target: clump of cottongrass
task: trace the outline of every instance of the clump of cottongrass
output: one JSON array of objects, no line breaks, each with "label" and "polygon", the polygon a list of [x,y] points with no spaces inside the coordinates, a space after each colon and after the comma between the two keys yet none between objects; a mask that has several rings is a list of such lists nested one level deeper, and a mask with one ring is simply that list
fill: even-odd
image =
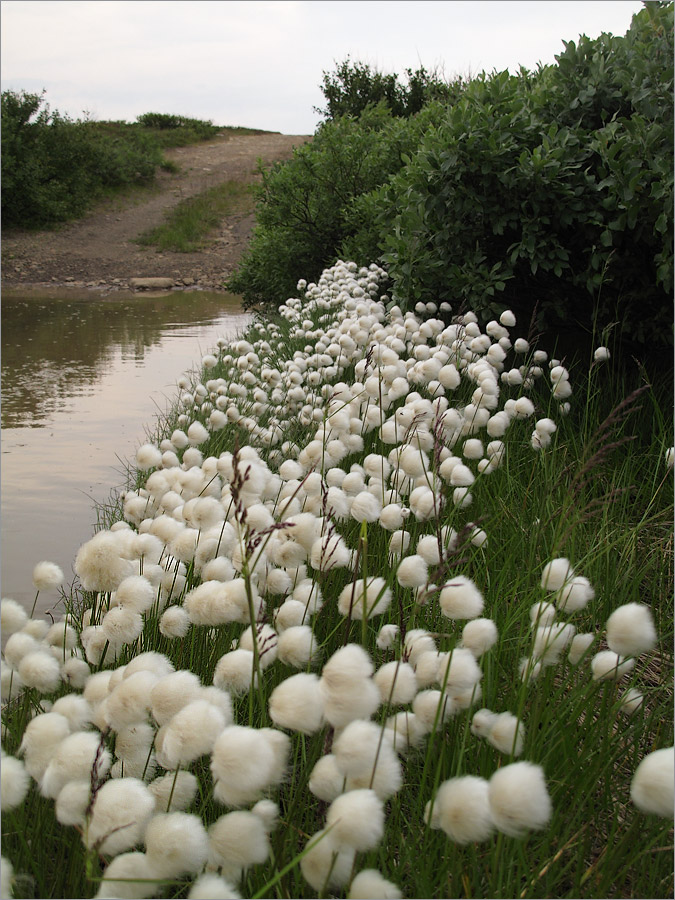
[{"label": "clump of cottongrass", "polygon": [[256,729],[244,726],[230,725],[223,730],[214,743],[211,762],[211,770],[215,780],[214,795],[219,802],[236,807],[257,801],[267,788],[279,784],[284,776],[290,747],[290,740],[287,735],[273,729]]},{"label": "clump of cottongrass", "polygon": [[118,900],[135,900],[135,898],[147,898],[155,896],[161,889],[161,881],[152,864],[145,853],[134,851],[116,856],[105,869],[95,900],[103,900],[103,898],[118,898]]},{"label": "clump of cottongrass", "polygon": [[402,774],[401,765],[393,747],[391,737],[376,723],[363,720],[353,720],[344,728],[334,742],[333,749],[337,767],[347,779],[347,790],[363,787],[371,787],[382,800],[386,800],[400,789],[402,782]]},{"label": "clump of cottongrass", "polygon": [[580,662],[594,641],[596,636],[592,633],[578,633],[573,638],[570,644],[570,648],[568,654],[568,658],[571,664],[576,665]]},{"label": "clump of cottongrass", "polygon": [[43,796],[55,799],[64,785],[70,781],[76,781],[86,779],[95,763],[97,772],[100,777],[104,776],[110,768],[112,761],[110,751],[101,746],[101,736],[96,732],[76,732],[65,737],[59,744],[48,764],[40,783],[40,789]]},{"label": "clump of cottongrass", "polygon": [[641,811],[669,818],[673,817],[675,796],[674,781],[674,767],[675,759],[673,747],[667,747],[652,752],[642,759],[635,772],[631,782],[630,795],[633,802]]},{"label": "clump of cottongrass", "polygon": [[178,670],[155,680],[150,689],[150,706],[153,717],[160,726],[166,724],[187,704],[200,699],[202,685],[198,676],[189,670]]},{"label": "clump of cottongrass", "polygon": [[35,565],[32,576],[34,586],[38,591],[51,589],[60,587],[64,579],[64,575],[62,569],[57,565],[51,562],[43,561]]},{"label": "clump of cottongrass", "polygon": [[50,711],[61,714],[68,720],[72,732],[84,730],[91,721],[92,715],[92,709],[87,699],[80,694],[69,694],[61,697],[54,702]]},{"label": "clump of cottongrass", "polygon": [[157,762],[165,769],[175,769],[181,766],[186,766],[205,754],[210,753],[216,739],[228,722],[220,709],[202,698],[185,704],[158,732],[155,742]]},{"label": "clump of cottongrass", "polygon": [[439,599],[441,610],[445,616],[451,619],[470,619],[477,618],[483,612],[484,601],[481,593],[472,580],[465,576],[460,576],[455,577],[441,588]]},{"label": "clump of cottongrass", "polygon": [[541,587],[545,590],[555,592],[559,592],[566,582],[574,577],[574,571],[568,559],[564,558],[556,558],[545,565],[541,577]]},{"label": "clump of cottongrass", "polygon": [[61,682],[60,664],[50,653],[38,650],[26,654],[18,664],[18,674],[23,684],[27,687],[34,688],[41,693],[47,694],[56,691]]},{"label": "clump of cottongrass", "polygon": [[643,604],[635,603],[630,603],[619,607],[610,615],[606,623],[607,637],[607,643],[610,649],[622,656],[638,656],[653,649],[656,644],[657,636],[650,608]]},{"label": "clump of cottongrass", "polygon": [[498,639],[498,632],[497,627],[493,620],[485,618],[477,618],[468,622],[464,627],[462,633],[462,646],[471,651],[476,658],[479,658],[495,645]]},{"label": "clump of cottongrass", "polygon": [[358,873],[353,879],[347,896],[348,900],[376,900],[399,900],[404,896],[397,886],[383,877],[380,872],[374,869],[366,869]]},{"label": "clump of cottongrass", "polygon": [[145,830],[144,839],[147,855],[153,867],[160,877],[172,879],[188,874],[196,874],[202,870],[208,858],[208,836],[200,818],[196,815],[180,812],[156,814],[149,822]]},{"label": "clump of cottongrass", "polygon": [[502,712],[495,717],[489,729],[487,736],[488,742],[501,752],[508,755],[519,756],[523,752],[524,736],[524,727],[522,722],[515,716],[508,712]]},{"label": "clump of cottongrass", "polygon": [[178,811],[184,811],[190,806],[197,794],[198,788],[198,781],[192,773],[184,770],[179,770],[175,772],[170,772],[151,781],[148,785],[148,789],[155,799],[156,803],[156,809],[163,812]]},{"label": "clump of cottongrass", "polygon": [[442,829],[453,842],[460,844],[485,841],[492,835],[494,828],[493,818],[489,800],[489,784],[485,779],[472,776],[463,776],[448,780],[441,784],[433,801],[426,804],[424,818],[431,828]]},{"label": "clump of cottongrass", "polygon": [[317,662],[321,652],[312,628],[307,625],[297,625],[285,629],[278,637],[277,649],[278,659],[287,665],[297,668],[304,668]]},{"label": "clump of cottongrass", "polygon": [[339,847],[332,838],[331,833],[322,829],[311,837],[304,848],[304,854],[300,861],[301,872],[308,883],[319,894],[327,890],[336,891],[348,883],[351,876],[356,851],[349,847]]},{"label": "clump of cottongrass", "polygon": [[589,601],[595,597],[595,592],[588,579],[584,576],[575,576],[566,582],[556,594],[554,600],[558,608],[562,611],[568,613],[575,612],[585,608]]},{"label": "clump of cottongrass", "polygon": [[265,824],[260,817],[251,812],[242,810],[225,814],[215,821],[208,830],[209,850],[209,866],[220,869],[223,876],[235,882],[239,881],[245,871],[252,866],[263,864],[270,856],[270,846],[268,834]]},{"label": "clump of cottongrass", "polygon": [[393,705],[405,705],[412,702],[417,692],[418,688],[415,672],[411,664],[395,660],[381,666],[374,675],[373,679],[379,691],[383,703],[389,703]]},{"label": "clump of cottongrass", "polygon": [[519,837],[529,830],[542,830],[549,822],[552,812],[551,802],[547,789],[542,768],[529,762],[523,761],[504,766],[493,774],[489,782],[488,796],[492,817],[497,829],[512,837]]},{"label": "clump of cottongrass", "polygon": [[629,688],[621,694],[619,711],[629,716],[634,714],[643,706],[644,700],[644,696],[641,692],[634,688]]},{"label": "clump of cottongrass", "polygon": [[14,757],[3,754],[0,769],[0,804],[3,812],[16,808],[22,803],[30,787],[31,779],[22,761]]},{"label": "clump of cottongrass", "polygon": [[238,648],[223,655],[216,665],[213,678],[213,683],[216,687],[230,692],[236,696],[247,693],[252,688],[256,689],[258,682],[258,673],[255,668],[253,652],[242,648]]},{"label": "clump of cottongrass", "polygon": [[334,754],[327,754],[318,759],[311,772],[308,784],[309,789],[317,798],[326,802],[331,802],[346,789],[346,778],[337,766],[337,761]]},{"label": "clump of cottongrass", "polygon": [[569,623],[553,623],[544,627],[536,628],[532,651],[533,659],[540,662],[545,666],[555,665],[559,660],[561,655],[571,642],[575,633],[575,626]]},{"label": "clump of cottongrass", "polygon": [[83,833],[83,840],[88,848],[97,848],[101,853],[113,856],[135,847],[142,839],[146,825],[155,811],[155,799],[143,782],[135,778],[111,779],[100,787],[95,796],[90,816]]},{"label": "clump of cottongrass", "polygon": [[207,872],[201,875],[193,884],[187,896],[189,900],[240,900],[241,896],[237,891],[234,886],[227,881],[221,876]]},{"label": "clump of cottongrass", "polygon": [[0,630],[4,636],[11,635],[21,630],[26,624],[28,620],[28,614],[21,604],[10,598],[2,598],[0,605]]},{"label": "clump of cottongrass", "polygon": [[360,852],[366,852],[375,848],[382,839],[384,832],[384,810],[382,801],[372,789],[360,789],[348,791],[340,795],[331,804],[326,815],[326,824],[330,828],[332,838],[338,846],[351,848]]},{"label": "clump of cottongrass", "polygon": [[345,586],[338,597],[338,609],[341,614],[357,620],[368,619],[383,614],[391,603],[392,593],[385,580],[380,577],[371,577],[366,580],[359,579]]},{"label": "clump of cottongrass", "polygon": [[610,680],[614,680],[618,681],[631,671],[635,664],[635,659],[623,657],[611,650],[597,652],[591,661],[591,668],[593,676],[593,680],[599,681]]},{"label": "clump of cottongrass", "polygon": [[269,700],[269,713],[273,723],[278,727],[309,734],[315,733],[322,727],[325,721],[324,716],[323,699],[319,686],[319,677],[312,673],[301,672],[284,680],[273,690]]},{"label": "clump of cottongrass", "polygon": [[162,635],[169,639],[179,639],[185,637],[192,623],[189,615],[182,606],[177,606],[173,605],[166,609],[162,615],[159,622],[159,630]]}]

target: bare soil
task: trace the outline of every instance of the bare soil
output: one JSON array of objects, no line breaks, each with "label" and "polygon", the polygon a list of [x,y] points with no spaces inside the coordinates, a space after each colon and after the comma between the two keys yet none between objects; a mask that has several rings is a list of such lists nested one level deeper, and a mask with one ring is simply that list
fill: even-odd
[{"label": "bare soil", "polygon": [[188,253],[158,252],[152,248],[144,248],[133,242],[141,233],[162,223],[167,212],[182,200],[228,180],[251,183],[261,180],[256,171],[259,159],[266,165],[291,157],[293,148],[311,139],[307,136],[268,133],[259,135],[219,136],[204,143],[166,150],[164,155],[181,167],[177,174],[159,172],[154,187],[135,191],[97,206],[80,219],[49,231],[17,231],[2,236],[2,288],[30,290],[69,286],[105,294],[120,291],[128,292],[130,278],[169,277],[178,289],[224,290],[223,281],[232,273],[248,243],[255,221],[253,212],[235,214],[225,219],[202,251]]}]

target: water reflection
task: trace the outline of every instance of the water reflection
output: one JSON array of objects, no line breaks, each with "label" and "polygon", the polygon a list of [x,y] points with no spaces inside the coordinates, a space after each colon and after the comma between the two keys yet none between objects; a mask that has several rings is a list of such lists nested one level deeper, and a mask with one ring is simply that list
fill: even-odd
[{"label": "water reflection", "polygon": [[[2,595],[13,597],[30,608],[33,598],[31,571],[36,562],[46,558],[62,566],[68,581],[72,580],[72,562],[80,544],[92,535],[96,521],[94,502],[106,502],[112,489],[124,486],[124,461],[130,459],[177,394],[176,383],[181,374],[198,364],[203,354],[212,351],[219,336],[232,337],[245,323],[237,297],[207,292],[113,300],[65,297],[14,297],[2,294]],[[42,610],[49,608],[57,597],[40,596]]]},{"label": "water reflection", "polygon": [[147,350],[163,341],[167,331],[208,324],[228,310],[236,312],[240,299],[227,295],[192,292],[162,297],[135,297],[124,300],[79,299],[25,298],[2,294],[2,427],[46,427],[55,409],[63,408],[68,397],[77,392],[93,392],[115,353],[121,352],[121,361],[144,365]]}]

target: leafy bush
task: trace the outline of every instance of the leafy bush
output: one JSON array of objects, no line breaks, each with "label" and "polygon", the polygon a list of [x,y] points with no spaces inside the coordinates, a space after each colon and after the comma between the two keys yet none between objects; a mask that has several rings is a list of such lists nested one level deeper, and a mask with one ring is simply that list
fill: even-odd
[{"label": "leafy bush", "polygon": [[3,227],[12,226],[38,227],[70,218],[82,213],[90,203],[103,190],[151,180],[162,159],[160,147],[138,129],[112,137],[90,122],[75,122],[43,105],[45,96],[7,91],[2,93],[2,205]]},{"label": "leafy bush", "polygon": [[166,143],[160,138],[161,145],[172,145],[183,142],[180,140],[176,141],[176,131],[189,136],[189,142],[207,139],[220,132],[220,128],[209,121],[190,118],[183,116],[170,114],[149,112],[138,116],[137,122],[142,128],[161,132],[159,133],[174,132]]},{"label": "leafy bush", "polygon": [[608,35],[567,43],[555,66],[530,73],[481,75],[470,83],[461,97],[424,136],[419,148],[391,183],[357,202],[360,217],[377,222],[381,236],[381,257],[395,283],[395,296],[410,303],[446,300],[467,305],[489,317],[508,305],[527,316],[536,313],[538,327],[558,325],[563,320],[580,322],[588,330],[618,321],[622,335],[640,343],[662,344],[672,340],[673,222],[673,5],[655,4],[637,14],[625,39]]},{"label": "leafy bush", "polygon": [[299,272],[307,272],[310,278],[317,278],[328,261],[334,260],[339,245],[357,233],[361,257],[366,257],[369,249],[376,250],[377,235],[360,216],[352,214],[353,199],[376,187],[403,165],[403,160],[418,144],[422,133],[432,120],[431,108],[410,119],[396,119],[383,104],[368,108],[358,120],[348,116],[321,124],[312,142],[297,148],[291,160],[261,171],[262,183],[258,191],[257,223],[249,249],[239,269],[228,281],[230,291],[243,294],[245,308],[260,305],[278,305],[295,292]]},{"label": "leafy bush", "polygon": [[423,66],[416,70],[406,69],[407,84],[401,84],[396,74],[387,74],[373,69],[367,64],[349,61],[349,57],[339,64],[334,72],[323,72],[322,90],[327,102],[325,109],[316,110],[328,119],[335,119],[345,115],[359,117],[368,106],[383,102],[395,117],[407,117],[418,113],[428,103],[434,101],[450,101],[456,99],[463,87],[461,77],[450,83],[445,82],[435,72],[429,73]]}]

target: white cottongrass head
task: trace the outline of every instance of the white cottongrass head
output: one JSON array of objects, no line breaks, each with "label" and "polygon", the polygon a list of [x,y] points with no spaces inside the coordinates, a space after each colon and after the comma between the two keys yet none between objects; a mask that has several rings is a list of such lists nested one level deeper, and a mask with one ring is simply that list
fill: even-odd
[{"label": "white cottongrass head", "polygon": [[574,571],[568,559],[564,558],[556,558],[545,565],[542,572],[541,581],[541,586],[544,590],[556,592],[560,590],[566,582],[574,577]]},{"label": "white cottongrass head", "polygon": [[360,579],[345,586],[338,597],[338,610],[344,616],[359,620],[370,618],[384,613],[391,603],[392,593],[385,580],[378,576],[369,578],[365,581]]},{"label": "white cottongrass head", "polygon": [[417,692],[418,688],[416,675],[412,666],[408,663],[397,660],[382,665],[375,673],[373,679],[379,691],[383,703],[388,703],[392,705],[405,705],[411,703]]},{"label": "white cottongrass head", "polygon": [[515,716],[508,712],[502,712],[495,717],[491,724],[487,734],[487,741],[502,753],[509,755],[518,756],[522,754],[524,741],[524,727],[522,722]]},{"label": "white cottongrass head", "polygon": [[157,812],[184,811],[190,806],[197,794],[198,788],[198,781],[192,773],[184,770],[180,770],[176,772],[169,772],[165,775],[156,778],[148,783],[148,789],[155,799]]},{"label": "white cottongrass head", "polygon": [[193,884],[187,896],[188,900],[240,900],[241,895],[231,883],[219,875],[207,872],[201,875]]},{"label": "white cottongrass head", "polygon": [[222,816],[213,823],[208,829],[209,847],[209,865],[220,868],[223,875],[235,882],[239,880],[244,872],[253,865],[260,865],[266,861],[270,853],[270,846],[268,833],[263,820],[252,812],[243,810],[228,813]]},{"label": "white cottongrass head", "polygon": [[614,680],[618,681],[631,671],[635,664],[635,659],[623,657],[611,650],[599,651],[594,655],[591,661],[591,668],[594,680],[598,681],[609,680]]},{"label": "white cottongrass head", "polygon": [[35,650],[24,655],[18,664],[18,674],[24,686],[35,688],[38,692],[47,694],[55,691],[59,686],[61,682],[60,666],[58,660],[48,652],[40,650]]},{"label": "white cottongrass head", "polygon": [[0,629],[4,637],[5,636],[11,635],[23,628],[26,624],[28,620],[28,615],[23,606],[16,601],[10,598],[2,598],[0,605]]},{"label": "white cottongrass head", "polygon": [[638,656],[653,649],[656,644],[657,636],[650,608],[644,604],[630,603],[619,607],[610,615],[606,623],[607,637],[607,643],[610,649],[622,656]]},{"label": "white cottongrass head", "polygon": [[641,811],[672,819],[675,803],[674,788],[675,752],[673,747],[667,747],[652,752],[642,759],[636,770],[631,783],[630,794],[632,801]]},{"label": "white cottongrass head", "polygon": [[403,559],[399,565],[396,574],[397,582],[404,588],[412,587],[413,588],[422,586],[427,582],[428,574],[427,562],[420,555],[414,554]]},{"label": "white cottongrass head", "polygon": [[57,565],[51,562],[45,561],[41,561],[34,567],[32,576],[34,585],[37,590],[45,590],[58,587],[63,583],[64,577],[62,569]]},{"label": "white cottongrass head", "polygon": [[273,690],[269,700],[269,714],[275,726],[308,734],[316,733],[324,723],[324,710],[323,699],[320,689],[318,676],[313,673],[301,672],[284,680]]},{"label": "white cottongrass head", "polygon": [[552,807],[545,780],[543,769],[539,766],[525,760],[502,767],[493,774],[489,782],[488,796],[492,818],[497,829],[512,837],[519,837],[529,830],[543,830],[551,819]]},{"label": "white cottongrass head", "polygon": [[331,828],[331,837],[338,846],[351,848],[359,852],[366,852],[375,848],[382,839],[384,832],[384,809],[382,801],[373,790],[365,788],[346,792],[337,797],[329,807],[326,817],[326,825]]},{"label": "white cottongrass head", "polygon": [[156,814],[146,826],[144,838],[147,856],[160,877],[172,879],[187,874],[196,874],[202,870],[208,858],[208,836],[199,816],[181,812]]},{"label": "white cottongrass head", "polygon": [[350,846],[339,847],[332,839],[331,833],[323,829],[310,838],[304,848],[304,854],[300,861],[300,867],[304,878],[318,894],[327,890],[335,892],[347,884],[351,876],[355,856],[355,852]]},{"label": "white cottongrass head", "polygon": [[379,900],[400,900],[403,896],[401,890],[394,884],[384,878],[378,870],[372,869],[366,869],[358,873],[353,879],[347,896],[347,900]]},{"label": "white cottongrass head", "polygon": [[121,778],[108,780],[97,792],[92,811],[85,833],[84,839],[88,848],[96,848],[102,853],[113,856],[130,849],[139,844],[142,840],[146,825],[155,810],[155,799],[143,782],[135,778]]},{"label": "white cottongrass head", "polygon": [[1,785],[0,790],[0,804],[3,812],[13,809],[22,803],[29,789],[31,780],[22,761],[12,756],[3,755],[0,770]]},{"label": "white cottongrass head", "polygon": [[493,620],[486,618],[477,618],[468,622],[464,627],[462,633],[462,646],[470,650],[477,659],[485,653],[495,645],[498,639],[498,632],[497,627]]},{"label": "white cottongrass head", "polygon": [[488,781],[482,778],[473,776],[463,776],[450,779],[441,784],[432,802],[427,803],[425,809],[425,820],[431,828],[442,829],[454,843],[462,844],[484,841],[490,838],[494,830],[494,825],[488,795],[489,788]]},{"label": "white cottongrass head", "polygon": [[566,613],[576,612],[584,608],[595,596],[595,592],[589,580],[584,576],[575,576],[564,584],[556,594],[554,600],[559,610]]},{"label": "white cottongrass head", "polygon": [[445,616],[451,619],[473,619],[481,615],[484,607],[484,600],[482,594],[472,580],[465,576],[458,575],[441,587],[439,598],[441,610]]}]

